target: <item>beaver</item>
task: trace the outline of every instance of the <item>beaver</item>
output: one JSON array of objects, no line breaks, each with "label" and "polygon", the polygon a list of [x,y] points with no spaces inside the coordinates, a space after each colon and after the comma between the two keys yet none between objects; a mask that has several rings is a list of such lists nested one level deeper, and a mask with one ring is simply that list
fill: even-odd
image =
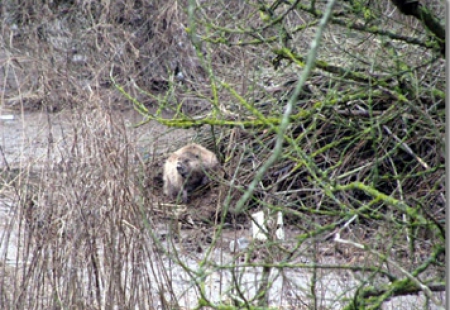
[{"label": "beaver", "polygon": [[188,194],[195,190],[195,189],[208,183],[210,174],[217,170],[220,165],[218,160],[215,154],[199,144],[192,143],[183,147],[171,154],[164,164],[163,175],[164,186],[163,187],[163,193],[171,198],[176,198],[182,191],[182,201],[187,204],[188,200]]}]

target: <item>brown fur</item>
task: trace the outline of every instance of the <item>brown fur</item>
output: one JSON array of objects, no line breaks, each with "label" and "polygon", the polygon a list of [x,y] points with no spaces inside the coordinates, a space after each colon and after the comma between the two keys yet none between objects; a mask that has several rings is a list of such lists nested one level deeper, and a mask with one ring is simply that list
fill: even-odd
[{"label": "brown fur", "polygon": [[163,190],[165,195],[169,196],[171,198],[176,198],[182,191],[182,199],[185,204],[188,200],[188,194],[195,190],[198,187],[207,184],[209,181],[208,175],[216,170],[220,165],[216,155],[212,152],[200,145],[194,143],[186,146],[172,153],[164,164],[163,178],[164,184]]}]

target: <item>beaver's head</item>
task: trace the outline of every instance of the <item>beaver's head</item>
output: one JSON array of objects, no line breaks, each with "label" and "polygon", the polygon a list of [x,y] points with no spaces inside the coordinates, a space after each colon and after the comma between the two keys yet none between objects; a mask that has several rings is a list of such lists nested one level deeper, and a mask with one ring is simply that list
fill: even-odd
[{"label": "beaver's head", "polygon": [[184,178],[186,178],[190,176],[194,176],[197,174],[202,172],[202,165],[201,160],[199,155],[190,152],[186,152],[178,158],[178,160],[176,168],[179,174]]}]

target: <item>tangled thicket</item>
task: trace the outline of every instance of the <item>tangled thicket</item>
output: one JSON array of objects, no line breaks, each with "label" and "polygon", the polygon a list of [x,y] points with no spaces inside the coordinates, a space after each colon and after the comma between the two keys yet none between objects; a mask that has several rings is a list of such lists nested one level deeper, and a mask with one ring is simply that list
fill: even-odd
[{"label": "tangled thicket", "polygon": [[[139,147],[125,135],[125,124],[113,122],[109,110],[134,108],[150,121],[157,121],[170,127],[193,128],[199,141],[218,153],[226,173],[212,194],[198,198],[197,205],[210,210],[201,217],[219,223],[217,210],[228,214],[226,221],[247,220],[249,210],[282,211],[288,225],[297,233],[293,247],[288,250],[275,241],[265,246],[265,265],[281,267],[303,255],[306,244],[315,263],[319,260],[313,244],[327,243],[335,235],[336,252],[353,259],[358,253],[371,258],[349,270],[369,272],[369,280],[386,279],[373,286],[363,279],[358,282],[354,297],[338,301],[349,309],[377,307],[394,296],[422,293],[437,304],[434,292],[445,289],[443,254],[445,250],[445,89],[444,40],[442,36],[443,4],[437,1],[352,1],[336,1],[312,72],[296,99],[292,97],[326,5],[325,1],[203,1],[199,7],[192,1],[47,1],[40,7],[31,2],[5,1],[1,3],[1,25],[2,109],[36,108],[54,112],[70,107],[74,113],[69,149],[60,150],[60,162],[47,165],[33,194],[17,192],[17,202],[26,224],[26,255],[35,260],[21,272],[16,270],[0,291],[2,301],[13,308],[70,305],[86,308],[158,304],[178,303],[168,277],[161,279],[135,269],[127,273],[124,266],[156,261],[156,269],[164,271],[162,253],[145,218],[154,216],[161,210],[147,210],[160,204],[158,175],[166,152],[159,136],[150,138],[162,149],[154,150],[145,169]],[[281,120],[288,100],[295,100],[280,158],[265,173],[242,209],[234,207],[273,151]],[[266,287],[262,286],[255,299],[264,306]],[[317,309],[317,300],[306,294],[308,305]],[[32,279],[44,281],[42,286],[27,286]],[[197,303],[215,306],[202,295]],[[76,266],[78,272],[64,273]],[[194,278],[200,292],[201,280]],[[147,296],[148,289],[158,293]]]}]

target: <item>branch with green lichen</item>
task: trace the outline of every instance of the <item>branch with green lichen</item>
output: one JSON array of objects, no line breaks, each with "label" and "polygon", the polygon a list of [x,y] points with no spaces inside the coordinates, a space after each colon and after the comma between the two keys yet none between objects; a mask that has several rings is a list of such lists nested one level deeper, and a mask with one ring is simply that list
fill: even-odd
[{"label": "branch with green lichen", "polygon": [[[430,12],[422,7],[421,8],[420,12],[416,12],[417,15],[422,14],[426,16],[427,24],[428,25],[437,32],[436,37],[440,40],[423,41],[416,38],[399,34],[382,29],[378,26],[368,25],[364,23],[354,20],[354,18],[348,20],[334,17],[331,18],[330,23],[342,26],[354,30],[387,37],[393,40],[402,41],[406,43],[420,46],[426,48],[432,49],[441,46],[441,55],[445,58],[445,49],[442,55],[442,42],[441,44],[442,37],[440,29],[436,24],[435,18],[429,13]],[[322,11],[300,3],[296,7],[301,10],[309,13],[318,19],[323,15]],[[445,45],[445,31],[444,33],[444,47]]]},{"label": "branch with green lichen", "polygon": [[[343,308],[345,310],[368,309],[380,309],[384,303],[391,298],[394,297],[417,294],[423,292],[422,288],[421,288],[412,281],[406,278],[404,279],[398,280],[388,285],[384,285],[383,287],[378,287],[370,286],[363,288],[355,299],[350,304]],[[428,284],[427,286],[431,291],[440,292],[445,291],[445,282]]]},{"label": "branch with green lichen", "polygon": [[403,14],[408,16],[412,16],[419,20],[423,25],[427,29],[432,33],[440,48],[441,56],[445,58],[445,33],[446,35],[445,27],[442,25],[437,17],[431,13],[430,9],[423,4],[416,0],[415,1],[409,0],[390,0],[399,10]]},{"label": "branch with green lichen", "polygon": [[[393,297],[400,296],[423,293],[435,303],[440,309],[444,309],[443,307],[439,307],[440,303],[434,296],[432,292],[445,292],[446,286],[443,277],[434,282],[424,283],[418,279],[419,275],[426,270],[428,266],[436,262],[439,255],[445,254],[445,247],[439,246],[426,261],[412,272],[408,272],[395,262],[386,257],[385,258],[389,263],[397,268],[405,277],[401,279],[396,279],[388,284],[377,286],[379,287],[371,286],[361,288],[351,303],[344,308],[348,310],[354,309],[358,309],[362,306],[366,309],[379,309],[385,301]],[[380,253],[375,253],[378,255],[385,256]]]},{"label": "branch with green lichen", "polygon": [[[371,96],[377,95],[382,96],[386,96],[387,94],[385,90],[396,100],[404,102],[409,102],[408,98],[416,95],[415,89],[411,87],[408,87],[410,94],[407,99],[403,93],[404,91],[400,88],[394,88],[390,85],[395,79],[391,75],[384,78],[380,78],[376,76],[369,76],[363,73],[350,70],[334,65],[332,65],[322,60],[317,60],[315,65],[318,68],[326,72],[331,73],[337,76],[348,80],[352,80],[356,82],[369,84],[371,88],[375,88],[375,90],[371,90]],[[275,55],[277,55],[273,62],[278,63],[281,59],[286,59],[294,63],[300,67],[304,67],[305,58],[298,54],[287,48],[281,48],[272,50]],[[429,91],[435,96],[442,100],[445,100],[445,93],[433,87]],[[398,72],[412,72],[415,70],[408,68]],[[382,88],[384,90],[382,91],[377,90],[376,87]],[[366,91],[364,94],[367,96]]]},{"label": "branch with green lichen", "polygon": [[[392,78],[381,79],[363,74],[363,73],[353,71],[336,66],[330,64],[325,61],[321,60],[316,60],[315,66],[320,69],[330,73],[332,73],[344,78],[354,80],[352,81],[358,82],[371,83],[372,86],[378,86],[389,87],[389,83]],[[278,57],[282,59],[287,59],[293,62],[300,67],[304,67],[305,63],[305,58],[298,54],[287,48],[282,48],[280,49],[272,49],[273,53]]]},{"label": "branch with green lichen", "polygon": [[[206,117],[199,119],[195,119],[184,117],[173,119],[166,119],[150,113],[146,107],[140,102],[123,89],[123,87],[115,83],[114,79],[112,79],[114,85],[118,91],[131,101],[136,111],[146,118],[143,122],[136,124],[136,126],[140,126],[152,120],[154,120],[169,127],[186,128],[199,127],[205,125],[210,125],[226,127],[235,127],[246,128],[265,127],[276,128],[281,122],[280,118],[274,117],[267,117],[257,114],[261,118],[241,121],[228,120],[211,117]],[[297,121],[307,117],[313,113],[305,110],[290,116],[290,121]],[[247,103],[245,107],[251,107]],[[252,109],[250,110],[254,112],[258,110]]]},{"label": "branch with green lichen", "polygon": [[[233,97],[237,99],[239,103],[257,119],[239,120],[235,120],[219,119],[215,117],[191,118],[182,115],[178,118],[172,119],[160,118],[159,113],[153,114],[138,100],[126,91],[121,85],[117,84],[113,76],[109,76],[115,88],[126,98],[131,101],[135,110],[146,118],[135,126],[140,126],[153,120],[169,127],[186,128],[199,127],[205,125],[210,125],[226,127],[255,128],[270,128],[276,130],[282,121],[278,115],[268,117],[263,114],[257,109],[242,97],[232,88],[226,83],[221,83],[222,86],[230,92]],[[297,122],[308,118],[315,114],[315,110],[327,107],[331,107],[337,104],[351,100],[362,99],[366,98],[367,93],[355,93],[357,94],[345,95],[339,98],[334,98],[327,101],[317,101],[311,109],[301,109],[295,114],[289,116],[289,122]]]},{"label": "branch with green lichen", "polygon": [[361,182],[353,182],[345,185],[336,185],[332,187],[332,191],[341,191],[356,190],[360,190],[371,196],[375,199],[379,201],[383,202],[394,207],[398,210],[404,213],[413,218],[419,220],[422,225],[429,222],[420,214],[419,214],[418,210],[410,206],[402,201],[387,195],[377,190],[376,189]]}]

